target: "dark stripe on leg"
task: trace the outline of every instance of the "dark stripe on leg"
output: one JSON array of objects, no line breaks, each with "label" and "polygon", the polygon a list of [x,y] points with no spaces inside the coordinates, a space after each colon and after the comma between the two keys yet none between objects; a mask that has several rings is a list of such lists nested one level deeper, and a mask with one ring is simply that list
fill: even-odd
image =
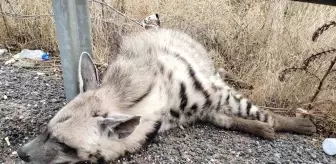
[{"label": "dark stripe on leg", "polygon": [[171,70],[168,74],[168,78],[170,82],[172,79],[172,72]]},{"label": "dark stripe on leg", "polygon": [[162,74],[164,74],[164,66],[161,64],[159,64],[160,72]]},{"label": "dark stripe on leg", "polygon": [[206,101],[204,105],[203,106],[204,109],[208,108],[212,105],[212,101],[208,99],[206,99]]},{"label": "dark stripe on leg", "polygon": [[186,87],[184,83],[180,83],[180,94],[179,92],[180,100],[180,110],[183,111],[184,111],[186,106],[187,106],[188,100],[186,93]]},{"label": "dark stripe on leg", "polygon": [[260,118],[260,112],[258,111],[256,111],[256,119],[260,121],[261,121]]},{"label": "dark stripe on leg", "polygon": [[175,111],[172,109],[170,109],[170,115],[176,118],[179,118],[180,116],[180,114],[176,111]]},{"label": "dark stripe on leg", "polygon": [[250,114],[250,110],[252,106],[251,102],[247,101],[247,104],[246,111],[248,117]]},{"label": "dark stripe on leg", "polygon": [[238,105],[237,114],[240,118],[242,115],[240,104],[241,99],[235,96],[233,96],[233,97],[235,101]]},{"label": "dark stripe on leg", "polygon": [[158,132],[160,128],[162,123],[161,121],[159,121],[155,122],[155,123],[153,131],[146,134],[146,143],[150,143],[158,133]]},{"label": "dark stripe on leg", "polygon": [[221,105],[221,103],[222,95],[221,94],[216,108],[217,113],[220,109]]},{"label": "dark stripe on leg", "polygon": [[262,122],[268,122],[268,116],[267,112],[264,116],[264,121]]},{"label": "dark stripe on leg", "polygon": [[225,104],[228,105],[229,104],[230,94],[229,92],[227,98],[226,96]]},{"label": "dark stripe on leg", "polygon": [[196,113],[198,108],[198,106],[195,102],[191,107],[191,112]]}]

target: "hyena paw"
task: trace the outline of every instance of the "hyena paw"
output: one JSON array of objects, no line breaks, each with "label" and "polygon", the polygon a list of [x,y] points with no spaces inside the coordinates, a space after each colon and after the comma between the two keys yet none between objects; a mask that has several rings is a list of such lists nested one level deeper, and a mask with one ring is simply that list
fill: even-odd
[{"label": "hyena paw", "polygon": [[315,125],[314,124],[309,118],[305,118],[297,117],[298,118],[294,118],[295,128],[294,130],[293,128],[293,131],[298,133],[310,135],[316,133],[317,130]]},{"label": "hyena paw", "polygon": [[252,131],[254,134],[258,136],[266,139],[273,140],[275,137],[275,132],[274,130],[269,124],[261,122],[258,122],[254,124]]}]

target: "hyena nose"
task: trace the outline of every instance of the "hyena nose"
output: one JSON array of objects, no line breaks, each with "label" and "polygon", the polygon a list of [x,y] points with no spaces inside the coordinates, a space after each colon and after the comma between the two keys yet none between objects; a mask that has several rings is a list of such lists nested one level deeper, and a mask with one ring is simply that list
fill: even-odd
[{"label": "hyena nose", "polygon": [[19,157],[23,160],[23,161],[28,162],[30,161],[29,154],[28,154],[21,150],[23,149],[19,148],[17,152]]}]

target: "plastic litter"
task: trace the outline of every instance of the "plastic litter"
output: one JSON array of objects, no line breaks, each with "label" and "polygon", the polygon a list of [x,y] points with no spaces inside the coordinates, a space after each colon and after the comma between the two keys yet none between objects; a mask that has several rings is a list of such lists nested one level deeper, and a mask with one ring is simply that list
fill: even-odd
[{"label": "plastic litter", "polygon": [[19,54],[18,52],[19,58],[24,59],[22,58],[30,59],[38,61],[44,61],[49,60],[49,55],[47,53],[42,51],[43,50],[33,50],[23,49]]},{"label": "plastic litter", "polygon": [[323,142],[322,144],[323,150],[326,154],[331,155],[331,156],[336,155],[336,138],[326,138]]},{"label": "plastic litter", "polygon": [[0,49],[0,56],[8,52],[7,49]]}]

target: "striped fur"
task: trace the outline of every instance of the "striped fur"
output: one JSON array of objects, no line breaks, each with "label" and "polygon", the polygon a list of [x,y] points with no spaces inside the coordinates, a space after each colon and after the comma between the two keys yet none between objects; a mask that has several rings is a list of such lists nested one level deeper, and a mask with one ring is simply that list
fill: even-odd
[{"label": "striped fur", "polygon": [[[139,150],[144,143],[157,132],[161,132],[176,127],[185,127],[199,120],[207,121],[224,128],[252,133],[258,136],[270,139],[274,138],[274,131],[286,130],[305,133],[310,133],[316,130],[309,120],[279,116],[259,108],[249,100],[245,98],[224,82],[213,66],[211,59],[204,47],[189,36],[179,31],[161,28],[154,30],[147,30],[143,32],[123,37],[117,57],[113,59],[100,84],[96,71],[88,54],[82,54],[80,66],[80,78],[81,86],[90,88],[81,88],[81,93],[72,101],[59,111],[55,117],[50,121],[46,132],[33,141],[22,147],[19,151],[22,157],[29,152],[32,163],[55,162],[75,162],[83,160],[88,160],[94,162],[111,161],[121,156],[126,152],[133,152]],[[57,150],[57,156],[51,158],[45,153],[51,153]],[[64,147],[69,147],[70,155],[66,153]],[[45,137],[47,133],[51,137]]]}]

